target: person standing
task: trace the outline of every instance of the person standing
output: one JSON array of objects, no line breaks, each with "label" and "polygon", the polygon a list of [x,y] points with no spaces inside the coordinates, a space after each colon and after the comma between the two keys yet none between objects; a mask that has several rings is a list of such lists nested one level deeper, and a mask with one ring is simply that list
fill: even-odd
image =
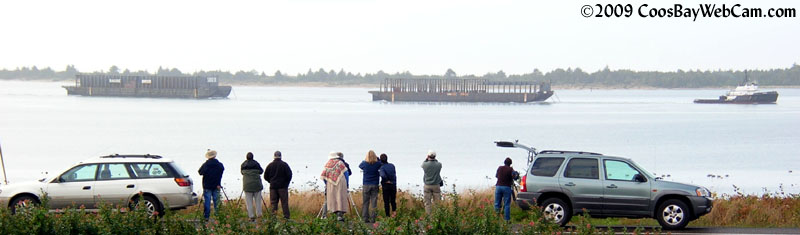
[{"label": "person standing", "polygon": [[249,219],[253,222],[257,218],[262,216],[261,206],[263,185],[260,177],[263,172],[263,169],[258,162],[254,160],[254,156],[252,152],[248,152],[246,155],[246,159],[241,166],[241,173],[243,176],[243,189],[245,197],[245,201]]},{"label": "person standing", "polygon": [[340,158],[337,152],[331,152],[322,172],[321,178],[325,184],[326,198],[323,213],[334,212],[337,216],[337,220],[344,221],[343,215],[349,211],[348,196],[349,175],[351,174],[349,168],[344,160]]},{"label": "person standing", "polygon": [[292,172],[288,164],[282,160],[282,153],[279,151],[275,151],[274,156],[274,160],[267,167],[264,174],[265,179],[270,185],[270,201],[273,213],[277,213],[278,207],[278,202],[280,201],[284,218],[289,220],[290,216],[288,187],[292,178]]},{"label": "person standing", "polygon": [[513,175],[514,169],[511,167],[512,161],[509,157],[504,160],[504,165],[499,167],[497,170],[496,175],[497,180],[495,194],[495,204],[494,202],[495,211],[499,214],[501,207],[504,208],[504,212],[503,216],[504,220],[509,221],[510,219],[510,206],[512,194]]},{"label": "person standing", "polygon": [[207,159],[198,171],[199,175],[202,175],[204,207],[203,215],[206,220],[208,220],[210,216],[210,205],[213,199],[215,214],[218,213],[219,203],[220,205],[219,190],[222,188],[221,183],[221,179],[223,174],[224,168],[223,164],[216,159],[217,153],[215,150],[208,150],[205,156]]},{"label": "person standing", "polygon": [[362,214],[364,215],[363,219],[365,223],[374,223],[376,218],[377,210],[376,212],[377,203],[377,199],[379,191],[379,179],[380,177],[379,170],[382,164],[378,160],[377,156],[373,150],[369,150],[364,160],[359,164],[359,168],[363,170],[363,191]]},{"label": "person standing", "polygon": [[421,166],[424,172],[424,190],[423,190],[425,210],[427,214],[431,214],[432,211],[436,205],[441,199],[441,186],[443,186],[443,182],[440,175],[442,164],[436,160],[436,153],[432,150],[430,150],[427,155],[426,159]]},{"label": "person standing", "polygon": [[382,164],[379,170],[381,181],[381,185],[383,197],[385,213],[388,218],[390,216],[393,217],[396,215],[396,208],[397,210],[396,201],[397,187],[395,166],[388,162],[388,156],[383,153],[380,156],[380,160]]}]

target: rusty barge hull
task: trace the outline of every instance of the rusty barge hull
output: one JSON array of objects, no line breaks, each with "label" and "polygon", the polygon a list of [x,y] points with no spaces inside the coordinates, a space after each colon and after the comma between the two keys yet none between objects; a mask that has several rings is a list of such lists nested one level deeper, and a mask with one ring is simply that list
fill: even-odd
[{"label": "rusty barge hull", "polygon": [[524,103],[545,101],[555,93],[550,89],[550,83],[494,81],[483,79],[400,79],[384,79],[378,91],[369,91],[373,101],[408,102],[507,102]]},{"label": "rusty barge hull", "polygon": [[536,93],[490,93],[468,92],[430,93],[432,92],[390,92],[370,91],[375,102],[381,100],[393,102],[514,102],[518,103],[537,102],[545,101],[553,95],[552,91]]},{"label": "rusty barge hull", "polygon": [[85,87],[63,86],[67,91],[67,95],[94,96],[105,96],[128,97],[142,97],[165,98],[196,98],[200,99],[209,98],[226,98],[230,93],[232,88],[229,86],[220,86],[215,89],[204,88],[186,89],[151,88],[116,88],[94,87]]},{"label": "rusty barge hull", "polygon": [[63,86],[66,90],[68,95],[93,96],[132,97],[177,98],[192,98],[196,99],[215,98],[225,98],[231,93],[232,87],[219,85],[216,77],[192,76],[183,76],[121,75],[99,74],[77,74],[74,86]]}]

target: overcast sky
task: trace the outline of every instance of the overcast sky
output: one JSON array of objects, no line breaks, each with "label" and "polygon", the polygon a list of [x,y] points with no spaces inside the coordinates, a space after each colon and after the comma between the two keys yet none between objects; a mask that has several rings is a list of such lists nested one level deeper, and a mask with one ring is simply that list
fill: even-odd
[{"label": "overcast sky", "polygon": [[[292,74],[321,68],[365,73],[409,71],[416,74],[442,74],[450,67],[460,75],[503,71],[513,74],[532,72],[535,67],[545,72],[557,68],[579,67],[589,72],[604,68],[666,71],[698,69],[753,69],[786,68],[800,61],[800,18],[699,18],[694,22],[690,19],[662,18],[586,18],[581,15],[581,6],[598,3],[590,1],[490,1],[432,1],[428,0],[380,1],[359,0],[245,1],[67,1],[0,1],[0,69],[34,65],[59,70],[72,63],[81,71],[106,70],[112,65],[130,69],[155,71],[159,66],[175,67],[185,72],[201,70],[258,70],[271,74],[278,70]],[[742,1],[708,0],[703,3],[731,4],[740,3],[744,7],[800,9],[800,1]],[[646,2],[653,7],[669,7],[676,3],[695,8],[697,1],[631,1],[621,2],[638,6]]]}]

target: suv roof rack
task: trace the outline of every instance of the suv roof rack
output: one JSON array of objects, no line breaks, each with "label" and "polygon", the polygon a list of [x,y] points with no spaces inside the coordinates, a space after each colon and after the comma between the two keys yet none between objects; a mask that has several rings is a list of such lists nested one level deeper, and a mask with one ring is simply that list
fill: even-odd
[{"label": "suv roof rack", "polygon": [[146,155],[126,155],[114,154],[110,154],[112,155],[102,156],[100,157],[103,158],[146,158],[157,159],[161,159],[162,157],[158,155],[144,154]]},{"label": "suv roof rack", "polygon": [[579,151],[572,151],[554,150],[544,150],[538,153],[543,154],[547,154],[558,153],[563,154],[568,153],[579,154],[598,155],[603,155],[603,154],[591,152]]}]

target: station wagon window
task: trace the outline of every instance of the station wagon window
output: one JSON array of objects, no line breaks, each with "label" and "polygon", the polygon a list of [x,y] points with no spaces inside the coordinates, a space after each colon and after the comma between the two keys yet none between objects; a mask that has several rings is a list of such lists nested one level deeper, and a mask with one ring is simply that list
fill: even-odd
[{"label": "station wagon window", "polygon": [[87,165],[83,165],[77,166],[69,170],[60,176],[60,181],[63,182],[89,181],[94,180],[97,168],[97,164],[89,164]]},{"label": "station wagon window", "polygon": [[604,165],[605,169],[606,179],[611,180],[634,181],[634,175],[641,174],[637,170],[625,162],[616,160],[604,160]]},{"label": "station wagon window", "polygon": [[125,164],[121,163],[117,163],[115,164],[102,164],[99,170],[97,180],[127,179],[131,178],[129,173],[125,166]]},{"label": "station wagon window", "polygon": [[543,176],[550,177],[554,176],[560,167],[564,160],[564,158],[548,158],[540,157],[535,160],[533,165],[531,169],[531,174],[535,176]]},{"label": "station wagon window", "polygon": [[130,164],[133,172],[137,178],[163,178],[170,177],[169,172],[165,169],[163,165],[159,163],[139,163],[135,164]]},{"label": "station wagon window", "polygon": [[566,167],[565,171],[564,176],[570,178],[600,179],[599,178],[598,163],[598,159],[580,158],[574,158],[569,161]]}]

